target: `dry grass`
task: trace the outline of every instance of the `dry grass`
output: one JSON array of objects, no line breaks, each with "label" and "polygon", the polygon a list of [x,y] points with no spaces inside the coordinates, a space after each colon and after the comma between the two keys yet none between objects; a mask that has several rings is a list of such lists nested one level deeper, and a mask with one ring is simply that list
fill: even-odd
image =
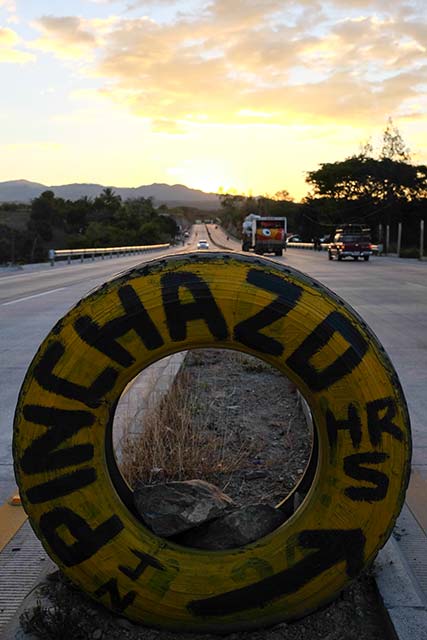
[{"label": "dry grass", "polygon": [[85,640],[88,638],[84,629],[79,628],[81,621],[81,616],[79,611],[65,607],[58,603],[52,606],[47,607],[39,601],[34,608],[24,612],[20,617],[20,623],[25,633],[31,634],[31,637],[46,640]]},{"label": "dry grass", "polygon": [[254,453],[254,445],[252,441],[241,436],[237,440],[235,435],[228,430],[226,416],[221,425],[216,425],[213,419],[214,407],[203,403],[198,392],[198,384],[189,383],[189,376],[184,371],[179,374],[170,389],[157,405],[145,411],[141,425],[127,425],[121,445],[121,460],[119,464],[122,473],[130,486],[134,487],[137,482],[152,483],[158,481],[186,480],[196,478],[210,480],[218,474],[226,476],[241,468]]}]

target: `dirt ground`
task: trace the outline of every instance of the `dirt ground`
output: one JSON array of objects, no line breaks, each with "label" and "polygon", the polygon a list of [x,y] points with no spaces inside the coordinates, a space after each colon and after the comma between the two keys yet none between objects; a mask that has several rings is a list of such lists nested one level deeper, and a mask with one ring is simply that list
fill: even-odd
[{"label": "dirt ground", "polygon": [[[242,451],[238,464],[230,471],[217,470],[203,478],[217,485],[240,506],[260,502],[275,506],[292,490],[303,474],[309,459],[312,445],[312,434],[303,413],[300,400],[293,385],[278,372],[256,359],[233,352],[214,350],[201,350],[188,353],[183,372],[184,380],[197,394],[197,409],[203,428],[219,437],[226,451]],[[58,572],[51,575],[39,589],[42,594],[41,605],[25,613],[22,621],[24,628],[43,640],[120,640],[213,640],[220,637],[210,634],[192,634],[172,633],[139,626],[116,616],[95,603],[71,585],[67,579]],[[255,631],[234,633],[221,637],[230,640],[385,640],[390,637],[372,576],[367,572],[354,582],[330,605],[295,622]]]}]

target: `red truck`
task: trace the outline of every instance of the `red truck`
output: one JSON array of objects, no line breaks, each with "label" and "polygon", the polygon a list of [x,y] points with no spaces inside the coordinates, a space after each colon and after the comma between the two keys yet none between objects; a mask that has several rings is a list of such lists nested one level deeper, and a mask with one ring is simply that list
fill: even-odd
[{"label": "red truck", "polygon": [[345,258],[350,257],[356,260],[362,257],[364,261],[368,261],[372,253],[372,247],[370,233],[370,229],[351,226],[337,229],[328,248],[328,256],[330,261],[335,258],[340,261]]}]

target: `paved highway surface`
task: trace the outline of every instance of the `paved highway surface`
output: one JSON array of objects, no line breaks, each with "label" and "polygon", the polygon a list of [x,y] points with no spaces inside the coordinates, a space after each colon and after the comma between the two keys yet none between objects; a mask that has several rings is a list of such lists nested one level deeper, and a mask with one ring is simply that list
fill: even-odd
[{"label": "paved highway surface", "polygon": [[[415,447],[413,463],[418,472],[425,475],[427,471],[427,431],[425,419],[427,412],[427,262],[386,257],[374,257],[368,262],[328,261],[326,253],[289,248],[282,258],[276,258],[318,279],[339,294],[357,310],[378,336],[394,363],[402,382],[411,414]],[[18,392],[27,368],[40,343],[57,320],[86,293],[119,272],[159,254],[141,255],[82,264],[30,267],[15,273],[5,272],[0,276],[0,400],[2,409],[0,415],[0,503],[9,496],[14,487],[11,452],[12,423]],[[222,230],[209,225],[211,250],[215,248],[212,239],[221,246],[239,250],[239,244],[226,238]],[[184,249],[194,249],[196,241],[207,237],[205,226],[195,226],[193,235]]]},{"label": "paved highway surface", "polygon": [[[316,278],[346,300],[362,317],[378,337],[390,357],[399,376],[407,401],[411,420],[413,449],[411,476],[405,503],[394,530],[397,547],[405,559],[398,562],[409,575],[415,576],[413,589],[418,595],[411,598],[397,574],[391,571],[393,585],[388,606],[392,607],[393,625],[399,619],[400,638],[426,638],[427,612],[425,608],[427,601],[427,356],[427,261],[405,260],[394,257],[372,257],[370,262],[347,260],[341,262],[328,260],[327,253],[291,248],[279,260]],[[229,244],[224,236],[218,236],[222,244]]]},{"label": "paved highway surface", "polygon": [[21,270],[13,271],[5,269],[0,270],[0,464],[0,504],[4,502],[15,489],[11,449],[13,418],[19,390],[28,367],[41,342],[56,322],[77,302],[92,289],[110,279],[119,272],[126,270],[146,260],[181,249],[171,249],[126,257],[86,262],[82,264],[78,261],[71,265],[57,263],[54,268],[49,265],[30,265]]},{"label": "paved highway surface", "polygon": [[[408,403],[412,424],[414,450],[411,479],[404,507],[396,525],[397,544],[404,557],[399,566],[410,568],[418,580],[415,597],[409,597],[392,571],[392,594],[401,589],[406,600],[402,610],[400,599],[397,606],[393,595],[391,605],[401,627],[413,629],[418,624],[421,635],[412,632],[410,637],[425,638],[426,610],[418,604],[427,601],[427,566],[425,550],[427,543],[427,421],[427,262],[386,257],[374,257],[368,262],[329,262],[326,253],[290,248],[282,258],[272,258],[302,271],[317,279],[333,290],[355,308],[379,338],[389,355],[399,375]],[[11,450],[13,416],[20,387],[28,366],[40,343],[58,319],[85,294],[118,273],[151,258],[152,256],[138,256],[72,265],[27,267],[16,273],[0,272],[0,505],[11,494],[15,486]],[[226,237],[222,230],[209,225],[211,249],[215,249],[215,242],[221,248],[240,250],[240,244]],[[208,237],[204,226],[196,226],[187,245],[167,252],[195,249],[197,240]],[[397,563],[387,559],[387,565]],[[155,257],[165,254],[156,251]]]}]

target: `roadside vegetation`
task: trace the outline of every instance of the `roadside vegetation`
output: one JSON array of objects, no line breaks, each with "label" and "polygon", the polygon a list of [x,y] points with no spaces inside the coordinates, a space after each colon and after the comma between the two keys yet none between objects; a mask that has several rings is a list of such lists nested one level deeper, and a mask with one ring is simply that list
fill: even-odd
[{"label": "roadside vegetation", "polygon": [[175,238],[180,227],[187,227],[199,219],[213,218],[223,226],[231,236],[240,238],[243,219],[250,214],[265,216],[288,217],[288,231],[296,233],[307,242],[316,237],[327,237],[343,224],[363,224],[371,229],[373,242],[383,242],[386,225],[390,231],[389,252],[396,249],[398,223],[402,223],[401,257],[419,257],[420,221],[424,219],[427,208],[427,166],[415,164],[397,127],[390,118],[383,132],[379,149],[375,151],[371,140],[363,143],[358,153],[339,161],[321,164],[317,169],[307,172],[306,180],[309,191],[300,203],[295,203],[285,189],[273,195],[249,196],[230,194],[219,194],[220,210],[216,212],[204,212],[192,207],[169,208],[165,205],[155,208],[151,198],[140,198],[123,201],[111,188],[107,188],[96,198],[83,197],[74,201],[56,197],[53,191],[47,190],[29,204],[0,203],[0,264],[20,262],[45,261],[50,248],[82,248],[150,244],[169,242]]},{"label": "roadside vegetation", "polygon": [[150,198],[141,198],[124,201],[111,189],[107,188],[94,200],[85,197],[74,201],[56,197],[53,191],[47,190],[29,204],[3,203],[0,207],[0,263],[31,262],[46,260],[49,248],[87,248],[166,243],[174,239],[178,232],[178,226],[175,218],[180,217],[181,211],[176,212],[170,211],[165,205],[155,208]]},{"label": "roadside vegetation", "polygon": [[[176,379],[171,387],[158,404],[150,408],[144,413],[143,424],[138,428],[133,424],[128,425],[131,429],[126,430],[121,444],[122,454],[120,464],[122,472],[129,485],[133,487],[139,482],[150,483],[159,479],[163,481],[182,481],[196,478],[213,481],[218,474],[230,475],[248,462],[248,459],[256,454],[256,445],[243,430],[236,435],[227,428],[228,421],[232,412],[225,407],[222,414],[223,430],[214,426],[214,418],[218,408],[214,398],[220,391],[217,385],[209,385],[210,402],[204,402],[202,388],[206,397],[207,384],[184,370]],[[193,356],[187,358],[198,364],[197,357]],[[239,360],[239,355],[234,355],[235,359]]]},{"label": "roadside vegetation", "polygon": [[365,142],[358,153],[343,160],[330,163],[322,163],[319,168],[308,172],[306,179],[310,191],[300,204],[293,203],[285,190],[274,195],[260,198],[238,196],[227,194],[221,196],[222,220],[225,227],[230,233],[239,237],[242,221],[248,214],[253,213],[263,216],[287,216],[289,230],[300,235],[304,241],[310,241],[315,237],[327,236],[342,224],[362,224],[371,228],[374,243],[383,240],[379,236],[380,224],[384,234],[386,225],[390,227],[390,250],[395,250],[398,222],[402,222],[402,248],[401,257],[419,257],[420,220],[425,219],[427,207],[427,166],[413,163],[410,152],[396,126],[389,119],[383,133],[379,150],[375,151],[371,141]]}]

